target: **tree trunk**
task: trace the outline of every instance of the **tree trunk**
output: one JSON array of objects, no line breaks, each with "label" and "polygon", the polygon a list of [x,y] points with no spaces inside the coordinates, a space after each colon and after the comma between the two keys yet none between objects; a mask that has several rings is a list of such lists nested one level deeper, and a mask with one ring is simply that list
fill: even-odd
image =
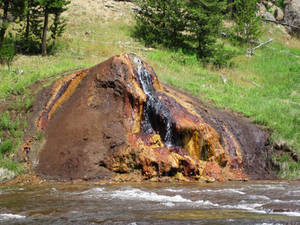
[{"label": "tree trunk", "polygon": [[228,0],[227,3],[227,5],[229,5],[228,9],[227,7],[227,12],[231,12],[230,13],[232,19],[234,12],[234,7],[233,6],[234,0]]},{"label": "tree trunk", "polygon": [[3,12],[2,22],[2,26],[0,30],[0,49],[1,49],[3,44],[5,35],[7,28],[6,22],[7,22],[8,17],[9,1],[10,0],[6,0],[4,3]]},{"label": "tree trunk", "polygon": [[44,20],[43,34],[42,39],[42,56],[46,56],[47,54],[47,35],[48,25],[49,13],[47,8],[45,9]]},{"label": "tree trunk", "polygon": [[197,35],[197,45],[198,43],[197,52],[197,56],[198,60],[201,59],[202,54],[202,50],[201,45],[202,41],[200,35]]},{"label": "tree trunk", "polygon": [[28,10],[26,17],[26,25],[25,36],[25,40],[28,41],[29,37],[30,23],[30,10]]}]

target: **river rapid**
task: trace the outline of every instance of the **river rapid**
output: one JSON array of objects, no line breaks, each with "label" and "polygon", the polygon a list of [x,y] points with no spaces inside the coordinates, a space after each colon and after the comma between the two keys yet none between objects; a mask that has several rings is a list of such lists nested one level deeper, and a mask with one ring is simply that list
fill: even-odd
[{"label": "river rapid", "polygon": [[173,183],[163,184],[158,183],[138,184],[106,185],[79,184],[44,184],[37,186],[13,187],[0,187],[0,224],[123,224],[137,225],[142,224],[300,224],[300,182],[279,182],[261,181],[254,182],[215,184],[177,184]]}]

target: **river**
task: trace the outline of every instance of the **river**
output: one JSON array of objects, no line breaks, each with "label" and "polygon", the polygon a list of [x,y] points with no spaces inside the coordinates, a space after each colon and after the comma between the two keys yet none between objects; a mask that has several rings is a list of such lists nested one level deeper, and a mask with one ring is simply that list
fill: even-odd
[{"label": "river", "polygon": [[78,184],[44,184],[37,186],[11,187],[0,187],[0,224],[123,224],[137,225],[142,224],[270,224],[300,224],[300,182],[272,181],[261,181],[259,182],[243,182],[203,184],[181,184],[171,183],[165,184],[157,183],[112,185]]}]

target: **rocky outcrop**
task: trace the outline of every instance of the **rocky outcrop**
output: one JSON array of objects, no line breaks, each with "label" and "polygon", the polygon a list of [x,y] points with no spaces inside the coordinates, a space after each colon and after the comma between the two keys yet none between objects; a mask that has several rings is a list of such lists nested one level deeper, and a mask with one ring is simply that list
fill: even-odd
[{"label": "rocky outcrop", "polygon": [[294,34],[299,37],[300,37],[300,0],[288,0],[290,1],[285,1],[285,12],[284,19],[287,24],[291,25],[293,26],[289,28],[290,32]]},{"label": "rocky outcrop", "polygon": [[276,6],[275,6],[273,10],[274,12],[275,19],[278,21],[282,21],[284,18],[284,13],[281,8],[280,8]]},{"label": "rocky outcrop", "polygon": [[265,12],[264,17],[266,20],[275,21],[276,21],[276,20],[273,14],[269,12]]},{"label": "rocky outcrop", "polygon": [[147,179],[161,180],[165,177],[173,177],[180,180],[204,180],[208,181],[245,180],[248,176],[256,178],[265,178],[270,175],[268,160],[269,153],[267,146],[268,135],[255,126],[240,118],[205,107],[201,103],[176,89],[160,84],[154,71],[149,65],[134,54],[124,54],[114,57],[90,69],[64,77],[57,81],[49,88],[44,90],[41,99],[46,100],[44,104],[36,104],[35,109],[37,115],[34,124],[36,131],[44,134],[40,144],[34,144],[36,137],[24,145],[24,154],[37,174],[44,177],[58,179],[92,179],[111,178],[119,174],[132,174]]},{"label": "rocky outcrop", "polygon": [[284,18],[284,13],[281,8],[277,6],[274,3],[276,2],[267,1],[263,1],[260,3],[258,3],[258,5],[259,11],[258,9],[259,16],[265,19],[273,21],[282,21]]}]

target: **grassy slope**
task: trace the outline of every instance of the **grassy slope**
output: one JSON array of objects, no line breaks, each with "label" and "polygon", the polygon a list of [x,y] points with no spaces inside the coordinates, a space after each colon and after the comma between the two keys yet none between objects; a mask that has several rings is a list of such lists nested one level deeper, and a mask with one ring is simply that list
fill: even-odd
[{"label": "grassy slope", "polygon": [[[278,29],[274,27],[265,35],[276,39],[269,46],[273,48],[260,48],[254,57],[247,57],[242,54],[234,59],[235,64],[234,68],[215,71],[203,68],[197,61],[194,56],[186,56],[180,53],[162,49],[148,51],[139,43],[130,37],[130,32],[133,26],[133,19],[128,13],[129,3],[114,3],[109,0],[109,5],[115,5],[114,10],[104,7],[105,1],[95,1],[73,0],[67,16],[69,20],[67,30],[61,40],[57,54],[43,58],[39,56],[18,56],[11,70],[8,70],[4,67],[0,67],[0,101],[6,101],[10,93],[24,95],[26,88],[36,80],[40,80],[51,75],[71,69],[87,67],[94,65],[113,55],[123,52],[134,52],[143,57],[153,66],[161,80],[190,92],[205,101],[209,100],[214,102],[217,106],[231,109],[240,112],[266,127],[273,130],[273,139],[287,143],[300,153],[300,47],[300,41],[292,40],[287,41],[284,34]],[[18,75],[14,72],[18,66],[24,71],[24,75]],[[246,50],[237,47],[227,46],[241,52]],[[299,176],[299,170],[293,176]],[[299,165],[291,165],[298,169]],[[226,83],[222,82],[225,77]]]}]

